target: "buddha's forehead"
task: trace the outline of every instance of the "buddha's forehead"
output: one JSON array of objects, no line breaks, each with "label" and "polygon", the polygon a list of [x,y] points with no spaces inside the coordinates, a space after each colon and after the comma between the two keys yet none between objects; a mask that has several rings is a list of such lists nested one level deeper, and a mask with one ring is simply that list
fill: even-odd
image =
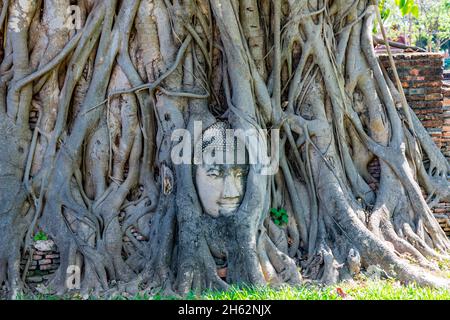
[{"label": "buddha's forehead", "polygon": [[199,166],[203,168],[203,169],[208,170],[218,170],[226,172],[231,171],[248,171],[249,169],[249,165],[245,164],[236,164],[238,163],[228,164],[213,163],[209,164],[205,163]]},{"label": "buddha's forehead", "polygon": [[222,148],[218,147],[214,147],[206,148],[202,153],[202,158],[204,163],[213,164],[229,164],[231,165],[235,164],[239,165],[248,163],[248,156],[246,151],[245,146],[241,146],[237,147],[228,145],[228,146]]}]

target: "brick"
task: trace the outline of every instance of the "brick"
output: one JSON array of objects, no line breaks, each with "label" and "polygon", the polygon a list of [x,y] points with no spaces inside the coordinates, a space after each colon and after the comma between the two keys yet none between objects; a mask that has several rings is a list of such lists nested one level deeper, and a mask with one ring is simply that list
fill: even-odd
[{"label": "brick", "polygon": [[439,117],[443,116],[442,108],[432,108],[428,109],[415,109],[414,111],[419,117],[419,115],[433,113],[438,114]]},{"label": "brick", "polygon": [[226,267],[224,268],[217,269],[217,275],[222,278],[225,278],[227,275],[227,269]]},{"label": "brick", "polygon": [[39,261],[39,265],[41,266],[42,265],[47,265],[52,263],[52,260],[50,259],[43,259]]},{"label": "brick", "polygon": [[410,80],[419,81],[425,81],[426,79],[426,77],[424,76],[403,76],[402,78],[403,80],[407,80],[412,81]]},{"label": "brick", "polygon": [[424,95],[425,93],[425,88],[411,88],[407,90],[405,90],[405,93],[409,94],[407,95]]},{"label": "brick", "polygon": [[427,101],[434,100],[441,100],[443,99],[443,95],[440,93],[435,93],[431,94],[427,94],[425,97],[426,102]]},{"label": "brick", "polygon": [[410,103],[411,107],[423,108],[442,107],[443,107],[443,102],[441,101],[414,101]]},{"label": "brick", "polygon": [[425,90],[427,94],[434,93],[441,93],[442,95],[442,89],[439,87],[426,87]]},{"label": "brick", "polygon": [[422,81],[417,81],[410,83],[410,86],[414,88],[419,87],[437,87],[441,88],[442,86],[442,80],[436,80],[434,81],[428,81],[420,82]]},{"label": "brick", "polygon": [[54,266],[51,264],[48,264],[40,266],[39,270],[40,269],[42,271],[49,270],[53,270]]},{"label": "brick", "polygon": [[45,258],[48,259],[57,259],[61,256],[58,254],[48,254],[50,255],[46,255]]},{"label": "brick", "polygon": [[412,76],[417,76],[422,72],[418,69],[411,69],[410,71],[409,69],[409,74]]},{"label": "brick", "polygon": [[405,95],[408,102],[419,101],[425,101],[425,94],[409,94],[409,93],[405,91]]},{"label": "brick", "polygon": [[442,125],[442,120],[433,120],[427,121],[427,120],[422,122],[425,127],[438,127]]}]

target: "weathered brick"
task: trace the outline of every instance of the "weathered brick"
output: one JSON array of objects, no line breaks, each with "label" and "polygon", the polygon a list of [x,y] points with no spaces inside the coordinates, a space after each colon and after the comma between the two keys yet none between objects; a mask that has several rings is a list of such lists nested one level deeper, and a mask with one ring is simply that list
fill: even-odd
[{"label": "weathered brick", "polygon": [[443,99],[443,95],[440,93],[434,93],[432,94],[428,94],[425,96],[425,100],[428,101],[433,100],[437,100],[441,101]]},{"label": "weathered brick", "polygon": [[417,76],[422,72],[418,69],[411,69],[409,72],[410,75],[413,76]]},{"label": "weathered brick", "polygon": [[439,87],[426,87],[425,90],[427,94],[434,93],[441,93],[442,95],[442,89]]},{"label": "weathered brick", "polygon": [[419,115],[432,113],[439,114],[439,117],[443,116],[442,115],[442,108],[431,108],[429,109],[414,109],[414,111],[419,117]]},{"label": "weathered brick", "polygon": [[410,86],[414,88],[419,87],[436,87],[441,88],[443,83],[442,80],[437,80],[435,81],[427,81],[423,82],[419,81],[414,81],[410,83]]},{"label": "weathered brick", "polygon": [[58,254],[48,254],[50,255],[46,255],[45,258],[48,259],[56,259],[60,257],[60,255]]},{"label": "weathered brick", "polygon": [[409,103],[412,107],[423,108],[443,107],[443,102],[441,101],[413,101]]},{"label": "weathered brick", "polygon": [[40,266],[40,268],[39,268],[41,271],[52,270],[54,266],[51,264],[48,264]]},{"label": "weathered brick", "polygon": [[52,263],[52,260],[50,259],[43,259],[39,261],[39,265],[41,266],[42,265],[47,265]]},{"label": "weathered brick", "polygon": [[435,127],[442,126],[443,121],[441,120],[426,120],[422,122],[425,127],[429,127],[433,128]]}]

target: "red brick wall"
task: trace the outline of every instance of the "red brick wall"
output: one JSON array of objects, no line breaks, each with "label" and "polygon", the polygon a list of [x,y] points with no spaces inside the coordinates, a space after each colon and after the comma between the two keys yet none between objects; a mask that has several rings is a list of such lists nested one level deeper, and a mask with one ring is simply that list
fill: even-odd
[{"label": "red brick wall", "polygon": [[[450,89],[444,87],[443,78],[443,56],[438,53],[399,53],[393,55],[397,70],[407,99],[409,104],[432,137],[435,142],[450,161]],[[440,203],[433,211],[444,230],[450,236],[450,203]],[[392,80],[394,80],[392,71],[387,54],[379,54],[380,63],[386,68]]]},{"label": "red brick wall", "polygon": [[441,140],[443,153],[445,154],[448,159],[450,159],[450,87],[445,87],[447,88],[443,88],[443,121],[442,138]]},{"label": "red brick wall", "polygon": [[[436,53],[401,53],[393,55],[396,66],[408,103],[415,112],[438,146],[442,147],[443,130],[444,122],[443,93],[443,55]],[[379,57],[381,63],[387,70],[392,80],[394,80],[387,54],[381,54]]]},{"label": "red brick wall", "polygon": [[[49,280],[51,276],[59,266],[60,260],[59,252],[54,250],[42,252],[40,251],[34,251],[33,255],[31,259],[28,267],[28,271],[26,279],[28,284],[33,284],[40,283],[44,281]],[[21,262],[21,268],[23,272],[28,260],[28,255],[26,255]]]}]

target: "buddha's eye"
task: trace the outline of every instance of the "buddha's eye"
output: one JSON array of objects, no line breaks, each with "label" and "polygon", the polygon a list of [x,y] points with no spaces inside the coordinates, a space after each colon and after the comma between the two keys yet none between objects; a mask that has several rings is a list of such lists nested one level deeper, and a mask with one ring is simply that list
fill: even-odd
[{"label": "buddha's eye", "polygon": [[222,175],[223,175],[221,171],[216,169],[210,169],[212,170],[208,170],[207,175],[211,177],[216,177],[214,178],[222,177]]},{"label": "buddha's eye", "polygon": [[239,169],[241,170],[236,170],[234,175],[239,178],[244,177],[247,173],[247,171],[245,170]]}]

